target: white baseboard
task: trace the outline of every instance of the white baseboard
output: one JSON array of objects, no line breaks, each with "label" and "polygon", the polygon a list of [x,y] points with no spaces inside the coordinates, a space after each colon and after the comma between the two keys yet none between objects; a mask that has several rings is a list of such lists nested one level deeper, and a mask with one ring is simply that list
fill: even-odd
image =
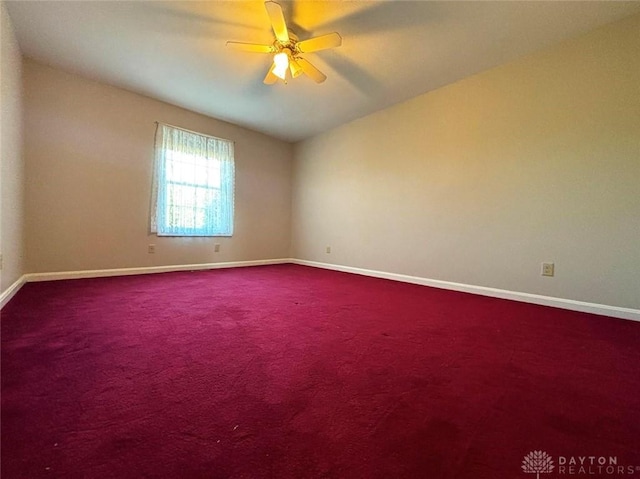
[{"label": "white baseboard", "polygon": [[535,304],[635,321],[640,321],[640,310],[599,304],[533,294],[465,284],[353,267],[291,258],[274,259],[181,265],[76,271],[25,274],[0,295],[0,309],[8,302],[26,282],[119,276],[146,274],[180,271],[188,271],[255,266],[281,264],[290,263],[374,277],[427,286]]},{"label": "white baseboard", "polygon": [[25,283],[30,282],[48,281],[74,279],[120,276],[147,274],[182,271],[188,271],[229,268],[268,265],[289,263],[293,262],[287,258],[276,259],[258,260],[212,263],[179,265],[173,265],[150,267],[122,268],[112,269],[91,270],[58,272],[38,273],[29,273],[24,275],[0,295],[0,310],[12,298]]},{"label": "white baseboard", "polygon": [[25,278],[27,282],[33,282],[72,279],[91,278],[148,274],[170,272],[203,270],[255,266],[279,264],[290,263],[291,259],[274,259],[210,263],[146,267],[126,268],[74,271],[42,273],[34,273],[26,274]]},{"label": "white baseboard", "polygon": [[290,260],[296,264],[386,279],[456,291],[464,292],[486,296],[517,301],[600,315],[636,321],[640,321],[640,310],[599,304],[533,294],[451,282],[406,275],[326,263],[295,259]]},{"label": "white baseboard", "polygon": [[26,282],[26,278],[24,274],[10,286],[6,290],[0,294],[0,309],[5,306]]}]

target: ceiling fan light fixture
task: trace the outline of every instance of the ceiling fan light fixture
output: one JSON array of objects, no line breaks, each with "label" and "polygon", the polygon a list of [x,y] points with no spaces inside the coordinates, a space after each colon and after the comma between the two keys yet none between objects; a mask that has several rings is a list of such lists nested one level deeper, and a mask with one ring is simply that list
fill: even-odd
[{"label": "ceiling fan light fixture", "polygon": [[273,69],[273,74],[285,81],[286,77],[286,73],[289,67],[289,55],[283,51],[274,55],[274,63],[275,67]]},{"label": "ceiling fan light fixture", "polygon": [[290,71],[292,78],[296,78],[297,77],[301,74],[303,73],[302,67],[300,65],[293,57],[291,60],[290,58]]},{"label": "ceiling fan light fixture", "polygon": [[300,54],[316,52],[341,46],[343,38],[336,32],[330,33],[300,41],[294,33],[288,31],[282,8],[276,1],[268,0],[265,5],[275,37],[274,43],[267,45],[231,41],[227,41],[227,46],[243,51],[274,54],[273,62],[263,81],[264,84],[272,85],[280,79],[287,83],[287,70],[290,70],[290,78],[296,78],[303,73],[317,83],[323,83],[327,77]]}]

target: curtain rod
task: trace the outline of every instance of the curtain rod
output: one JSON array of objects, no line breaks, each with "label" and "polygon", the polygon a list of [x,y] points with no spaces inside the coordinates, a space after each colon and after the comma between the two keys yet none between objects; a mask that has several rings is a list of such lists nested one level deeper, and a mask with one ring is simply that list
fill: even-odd
[{"label": "curtain rod", "polygon": [[170,124],[157,121],[153,121],[157,125],[162,125],[187,132],[219,140],[235,143],[236,142],[228,139],[217,137],[203,133],[191,130]]}]

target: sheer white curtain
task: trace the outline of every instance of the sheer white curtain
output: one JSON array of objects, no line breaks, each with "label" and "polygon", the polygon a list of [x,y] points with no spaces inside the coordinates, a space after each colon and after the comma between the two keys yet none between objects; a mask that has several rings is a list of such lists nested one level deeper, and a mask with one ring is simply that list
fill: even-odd
[{"label": "sheer white curtain", "polygon": [[150,224],[152,232],[160,236],[231,236],[233,232],[234,200],[234,143],[230,141],[188,131],[163,124],[158,124],[155,143],[155,157]]}]

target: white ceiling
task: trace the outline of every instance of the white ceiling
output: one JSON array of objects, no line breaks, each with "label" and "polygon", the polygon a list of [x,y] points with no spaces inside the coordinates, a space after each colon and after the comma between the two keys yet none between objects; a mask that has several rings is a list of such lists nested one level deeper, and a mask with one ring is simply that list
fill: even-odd
[{"label": "white ceiling", "polygon": [[507,2],[355,1],[281,1],[289,27],[302,39],[336,31],[344,38],[342,47],[304,56],[329,77],[324,84],[316,84],[304,75],[285,84],[265,85],[261,82],[272,60],[269,55],[234,51],[225,47],[226,40],[271,44],[274,36],[262,1],[159,2],[155,1],[6,1],[23,54],[38,61],[259,131],[287,141],[297,141],[436,88],[640,11],[640,2],[592,1]]}]

